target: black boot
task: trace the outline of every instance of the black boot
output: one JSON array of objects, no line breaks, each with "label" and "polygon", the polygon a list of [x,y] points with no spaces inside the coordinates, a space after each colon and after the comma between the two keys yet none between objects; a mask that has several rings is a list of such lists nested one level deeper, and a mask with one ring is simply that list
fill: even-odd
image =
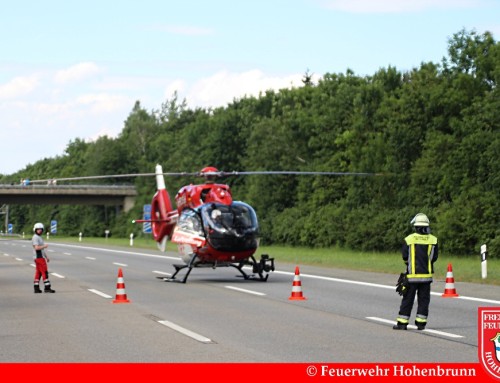
[{"label": "black boot", "polygon": [[39,286],[40,285],[34,285],[34,293],[42,293],[42,291]]},{"label": "black boot", "polygon": [[426,326],[426,323],[424,322],[419,322],[415,321],[415,323],[417,327],[418,330],[424,330]]},{"label": "black boot", "polygon": [[46,285],[44,291],[46,293],[55,293],[55,290],[52,290],[50,285]]},{"label": "black boot", "polygon": [[397,324],[393,326],[393,329],[396,330],[407,330],[407,324],[402,324],[404,323],[397,322]]}]

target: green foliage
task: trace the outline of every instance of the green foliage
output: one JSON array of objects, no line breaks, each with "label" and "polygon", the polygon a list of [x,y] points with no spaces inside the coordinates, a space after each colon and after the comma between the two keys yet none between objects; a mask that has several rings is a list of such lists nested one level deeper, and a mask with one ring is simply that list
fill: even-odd
[{"label": "green foliage", "polygon": [[[482,35],[462,30],[449,39],[448,55],[441,64],[429,62],[402,74],[394,67],[382,68],[372,76],[360,77],[349,70],[338,74],[327,73],[314,84],[306,71],[303,87],[266,92],[257,97],[246,97],[214,110],[190,109],[174,95],[163,103],[159,110],[147,111],[136,101],[118,138],[102,137],[91,143],[77,139],[70,142],[63,156],[39,161],[16,174],[0,177],[0,183],[18,183],[20,178],[55,178],[102,174],[124,174],[138,172],[153,172],[156,163],[162,164],[165,171],[197,171],[206,166],[214,166],[222,170],[295,170],[381,173],[375,177],[252,176],[228,180],[235,199],[243,200],[255,207],[259,218],[263,244],[284,244],[296,246],[321,247],[341,246],[364,251],[399,251],[403,237],[412,231],[409,221],[419,211],[430,216],[432,230],[439,238],[443,255],[478,255],[481,244],[487,243],[491,257],[500,257],[500,201],[498,192],[500,188],[500,113],[500,95],[498,87],[500,76],[500,46],[488,31]],[[68,235],[76,235],[81,231],[88,235],[103,236],[106,228],[116,236],[141,235],[141,227],[129,222],[142,215],[142,205],[149,202],[155,190],[154,178],[138,178],[119,181],[135,184],[139,194],[135,208],[127,214],[118,212],[112,207],[58,206],[11,206],[11,215],[14,225],[30,233],[33,222],[58,219],[60,230]],[[182,186],[195,180],[169,177],[166,181],[171,197]]]}]

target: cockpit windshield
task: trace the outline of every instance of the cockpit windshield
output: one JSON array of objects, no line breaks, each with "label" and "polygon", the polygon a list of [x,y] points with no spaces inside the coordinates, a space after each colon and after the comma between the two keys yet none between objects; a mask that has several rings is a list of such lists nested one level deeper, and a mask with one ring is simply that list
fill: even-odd
[{"label": "cockpit windshield", "polygon": [[208,203],[199,207],[208,243],[215,249],[220,251],[229,252],[254,251],[258,247],[259,241],[259,231],[257,218],[254,209],[243,202],[233,201],[230,205],[215,203]]},{"label": "cockpit windshield", "polygon": [[204,224],[210,226],[205,228],[215,230],[221,233],[230,233],[234,235],[242,235],[250,231],[255,232],[258,230],[258,224],[256,215],[253,209],[248,205],[242,202],[234,202],[230,205],[226,205],[215,203],[205,205],[201,207],[201,212]]}]

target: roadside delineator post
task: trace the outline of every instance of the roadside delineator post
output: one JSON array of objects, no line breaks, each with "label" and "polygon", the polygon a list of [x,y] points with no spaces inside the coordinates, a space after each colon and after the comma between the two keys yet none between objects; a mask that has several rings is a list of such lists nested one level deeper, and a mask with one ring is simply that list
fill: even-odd
[{"label": "roadside delineator post", "polygon": [[488,245],[485,244],[481,245],[481,269],[482,279],[486,279],[487,277],[487,246]]}]

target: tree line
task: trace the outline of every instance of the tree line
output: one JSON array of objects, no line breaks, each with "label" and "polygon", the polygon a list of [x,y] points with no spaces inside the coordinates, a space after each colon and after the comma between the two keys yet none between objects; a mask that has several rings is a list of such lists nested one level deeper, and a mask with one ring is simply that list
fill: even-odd
[{"label": "tree line", "polygon": [[[338,176],[256,175],[228,178],[235,199],[246,201],[255,208],[260,222],[262,243],[318,247],[338,246],[371,251],[399,251],[403,237],[411,231],[410,220],[418,212],[426,213],[445,253],[456,255],[479,254],[480,244],[487,243],[491,257],[500,254],[500,160],[500,111],[500,47],[491,33],[461,30],[449,39],[447,54],[440,63],[424,62],[417,68],[403,72],[394,67],[381,68],[371,76],[359,76],[349,69],[344,73],[325,73],[315,84],[307,72],[301,87],[263,92],[257,97],[245,96],[219,108],[191,108],[174,94],[157,109],[147,111],[138,100],[130,112],[118,137],[103,136],[91,142],[76,138],[70,142],[62,155],[41,160],[12,175],[0,176],[0,183],[18,182],[23,176],[33,179],[153,172],[158,162],[166,172],[195,172],[206,166],[214,166],[224,171],[274,170],[360,172],[377,173],[375,176]],[[34,222],[57,219],[60,232],[69,235],[103,236],[106,229],[116,236],[141,235],[141,227],[131,224],[132,219],[141,217],[143,204],[149,203],[155,189],[154,177],[118,180],[135,184],[139,193],[135,208],[125,215],[110,207],[21,205],[10,207],[11,223],[29,233]],[[165,182],[172,198],[181,186],[198,180],[179,177],[168,177]],[[117,183],[118,179],[106,179],[95,182]]]}]

